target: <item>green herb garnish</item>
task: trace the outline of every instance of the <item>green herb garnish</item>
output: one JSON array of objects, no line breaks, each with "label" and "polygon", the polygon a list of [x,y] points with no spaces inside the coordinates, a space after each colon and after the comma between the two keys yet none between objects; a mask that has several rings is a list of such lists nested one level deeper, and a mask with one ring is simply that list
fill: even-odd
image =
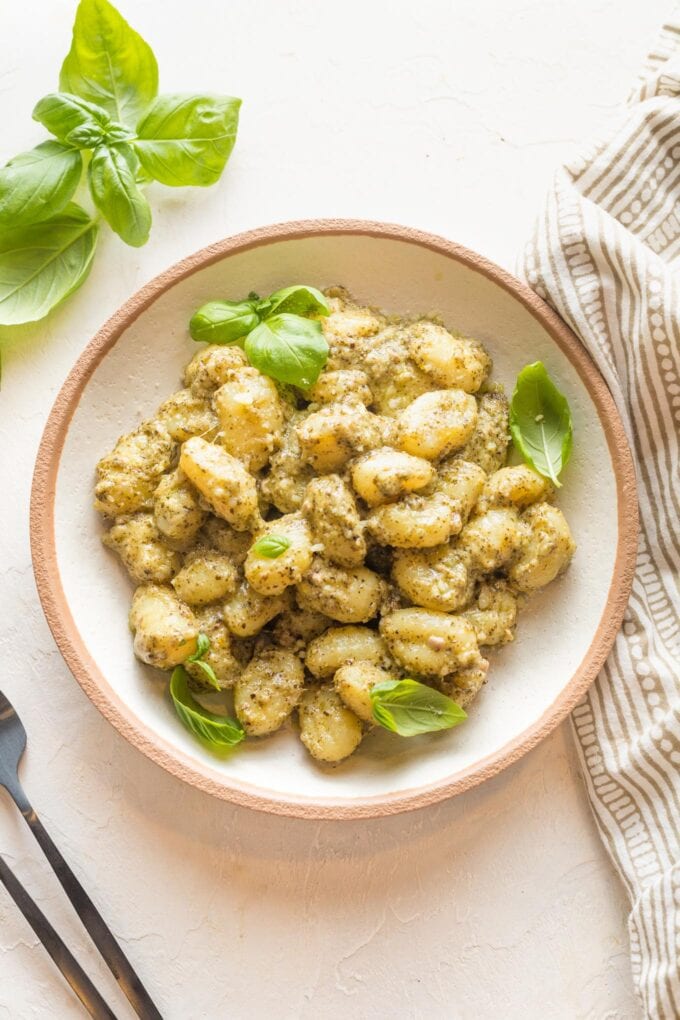
[{"label": "green herb garnish", "polygon": [[193,339],[213,344],[227,345],[236,342],[244,337],[259,324],[260,319],[255,309],[257,301],[247,300],[238,302],[220,301],[209,302],[200,308],[190,320],[190,332]]},{"label": "green herb garnish", "polygon": [[402,679],[376,684],[370,692],[374,720],[385,728],[405,737],[456,727],[468,717],[465,711],[454,701],[440,692],[426,685],[411,679]]},{"label": "green herb garnish", "polygon": [[205,633],[199,632],[197,639],[197,645],[196,650],[192,655],[187,658],[186,662],[195,664],[203,673],[209,684],[217,690],[221,690],[219,682],[213,669],[208,662],[203,661],[204,657],[210,649],[211,645],[210,640]]},{"label": "green herb garnish", "polygon": [[251,549],[258,555],[270,559],[275,559],[282,555],[291,545],[290,540],[285,536],[272,533],[264,536],[257,540]]},{"label": "green herb garnish", "polygon": [[322,293],[314,287],[295,285],[278,291],[261,300],[253,294],[245,301],[211,301],[200,308],[191,319],[189,329],[194,340],[222,344],[237,343],[242,346],[251,364],[262,373],[280,382],[306,389],[315,383],[328,358],[328,346],[318,320],[309,316],[324,316],[329,314],[330,309]]},{"label": "green herb garnish", "polygon": [[107,0],[80,0],[76,13],[71,47],[60,72],[59,90],[38,101],[32,116],[56,137],[12,158],[0,172],[0,325],[13,325],[40,320],[85,281],[95,252],[98,218],[72,202],[85,168],[92,200],[99,214],[128,245],[139,246],[147,242],[151,225],[151,209],[140,188],[154,179],[169,186],[214,184],[220,177],[236,140],[240,100],[225,95],[158,95],[158,68],[152,49]]},{"label": "green herb garnish", "polygon": [[559,475],[570,459],[573,442],[573,429],[570,408],[567,399],[555,386],[541,361],[523,367],[518,376],[510,407],[510,428],[514,443],[526,462],[542,475],[560,487]]},{"label": "green herb garnish", "polygon": [[222,750],[236,745],[244,739],[245,733],[240,723],[236,720],[212,713],[200,706],[189,691],[187,674],[183,666],[177,666],[173,671],[170,682],[170,694],[177,714],[184,725],[191,733],[205,743],[213,750]]}]

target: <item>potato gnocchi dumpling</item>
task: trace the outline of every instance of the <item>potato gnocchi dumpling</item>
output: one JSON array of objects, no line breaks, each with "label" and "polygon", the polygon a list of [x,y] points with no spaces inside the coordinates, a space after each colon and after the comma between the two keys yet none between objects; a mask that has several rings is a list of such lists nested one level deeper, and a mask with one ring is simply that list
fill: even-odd
[{"label": "potato gnocchi dumpling", "polygon": [[508,576],[511,582],[522,592],[529,592],[547,585],[566,569],[575,551],[575,544],[565,517],[558,508],[548,503],[539,503],[532,506],[522,514],[521,521],[524,536],[519,555],[510,568]]},{"label": "potato gnocchi dumpling", "polygon": [[514,630],[518,608],[518,599],[503,580],[482,584],[475,601],[463,614],[473,625],[479,646],[487,646],[504,644],[514,639]]},{"label": "potato gnocchi dumpling", "polygon": [[429,496],[411,495],[398,502],[376,509],[367,516],[366,527],[379,544],[402,548],[428,548],[442,544],[461,529],[462,520],[449,497],[441,492]]},{"label": "potato gnocchi dumpling", "polygon": [[256,591],[245,579],[234,595],[224,604],[223,613],[225,621],[230,631],[239,637],[251,637],[257,635],[272,620],[290,606],[290,600],[288,590],[277,596],[265,596]]},{"label": "potato gnocchi dumpling", "polygon": [[174,466],[176,444],[163,424],[152,420],[143,423],[132,432],[120,438],[111,452],[100,460],[97,466],[97,481],[95,487],[95,508],[109,518],[132,513],[137,510],[149,507],[154,492],[164,473]]},{"label": "potato gnocchi dumpling", "polygon": [[207,517],[207,512],[201,507],[199,493],[190,483],[179,467],[162,476],[153,496],[153,515],[156,526],[168,545],[181,551],[187,548],[192,543]]},{"label": "potato gnocchi dumpling", "polygon": [[303,693],[304,683],[304,671],[300,660],[294,653],[281,649],[269,648],[255,655],[236,683],[234,690],[234,706],[237,717],[250,736],[262,736],[273,732],[281,726],[297,706]]},{"label": "potato gnocchi dumpling", "polygon": [[302,697],[299,708],[300,738],[312,757],[322,762],[336,764],[351,755],[361,742],[364,731],[361,720],[345,703],[333,685],[329,684],[316,687],[307,688]]},{"label": "potato gnocchi dumpling", "polygon": [[393,560],[392,577],[403,595],[415,605],[445,612],[455,612],[469,604],[473,596],[476,577],[470,565],[470,558],[453,543],[446,543],[429,549],[397,550]]},{"label": "potato gnocchi dumpling", "polygon": [[410,334],[410,353],[416,364],[441,388],[459,388],[468,393],[477,392],[488,374],[491,364],[490,357],[478,341],[460,336],[454,336],[443,327],[433,322],[426,320],[415,324]]},{"label": "potato gnocchi dumpling", "polygon": [[436,460],[449,454],[463,446],[473,433],[478,417],[477,404],[474,396],[458,388],[425,393],[416,399],[402,412],[397,421],[399,447],[407,453],[430,460]]},{"label": "potato gnocchi dumpling", "polygon": [[129,624],[134,636],[134,652],[141,660],[160,669],[170,669],[186,660],[196,649],[198,630],[198,621],[189,607],[178,598],[172,588],[155,584],[139,586],[134,593],[129,616]]},{"label": "potato gnocchi dumpling", "polygon": [[300,441],[296,429],[297,423],[302,421],[304,416],[298,413],[292,415],[283,430],[280,440],[280,447],[271,456],[267,473],[262,476],[261,489],[264,496],[282,513],[291,513],[299,510],[305,497],[307,485],[314,476],[312,468],[303,460]]},{"label": "potato gnocchi dumpling", "polygon": [[130,516],[118,518],[103,539],[105,545],[118,553],[132,580],[140,584],[146,582],[153,581],[162,583],[170,580],[180,567],[181,557],[164,543],[163,536],[155,524],[153,514],[142,512]]},{"label": "potato gnocchi dumpling", "polygon": [[376,616],[383,591],[383,583],[378,575],[365,566],[344,568],[317,556],[302,580],[296,587],[297,602],[302,608],[316,609],[332,619],[346,623],[364,622]]},{"label": "potato gnocchi dumpling", "polygon": [[180,456],[180,467],[214,513],[225,520],[238,531],[249,530],[259,518],[258,496],[256,481],[238,460],[222,448],[196,436],[182,445]]},{"label": "potato gnocchi dumpling", "polygon": [[184,374],[184,385],[200,396],[210,397],[227,379],[231,370],[247,366],[247,359],[243,351],[235,346],[211,345],[198,351],[187,365]]},{"label": "potato gnocchi dumpling", "polygon": [[385,643],[378,632],[368,627],[358,626],[347,626],[343,627],[331,627],[309,642],[306,657],[306,667],[312,675],[319,678],[331,677],[342,665],[359,661],[365,661],[386,666],[390,664],[390,657]]},{"label": "potato gnocchi dumpling", "polygon": [[305,417],[296,427],[302,458],[317,472],[323,474],[337,471],[343,468],[353,456],[382,445],[388,431],[388,422],[367,410],[360,401],[347,399],[340,402],[324,406]]},{"label": "potato gnocchi dumpling", "polygon": [[478,404],[478,414],[474,431],[461,450],[457,451],[457,456],[466,461],[478,464],[488,475],[499,469],[505,464],[510,439],[509,422],[509,403],[504,393],[498,389],[494,389],[481,395]]},{"label": "potato gnocchi dumpling", "polygon": [[378,684],[391,680],[392,676],[388,671],[368,661],[359,661],[345,664],[337,670],[334,676],[334,685],[343,702],[362,720],[370,725],[374,723],[370,691]]},{"label": "potato gnocchi dumpling", "polygon": [[451,614],[415,607],[398,610],[384,617],[380,624],[380,631],[393,657],[407,670],[420,676],[438,677],[476,663],[481,659],[474,627],[464,616]]},{"label": "potato gnocchi dumpling", "polygon": [[354,489],[367,505],[373,507],[397,500],[408,493],[423,489],[435,478],[435,470],[429,461],[388,447],[376,451],[358,459],[351,469],[351,478]]},{"label": "potato gnocchi dumpling", "polygon": [[518,618],[529,596],[568,568],[576,546],[551,484],[525,463],[508,465],[509,404],[502,387],[489,381],[491,358],[479,340],[453,332],[435,318],[397,319],[355,302],[341,287],[326,291],[331,314],[318,318],[330,350],[324,369],[309,390],[280,385],[249,364],[244,351],[235,345],[207,345],[198,350],[184,370],[183,383],[149,418],[121,438],[97,466],[95,506],[105,519],[104,545],[117,554],[136,586],[129,617],[134,653],[143,663],[166,671],[183,664],[194,696],[220,697],[249,737],[262,737],[286,726],[297,713],[299,738],[312,757],[331,766],[350,756],[375,723],[370,693],[376,684],[410,677],[446,693],[462,707],[470,706],[486,682],[490,655],[515,636]]},{"label": "potato gnocchi dumpling", "polygon": [[373,403],[373,395],[367,374],[360,370],[349,370],[325,371],[309,391],[309,396],[312,402],[322,404],[330,404],[347,399],[359,400],[365,407]]},{"label": "potato gnocchi dumpling", "polygon": [[237,568],[226,554],[214,550],[197,548],[188,553],[185,557],[183,567],[175,575],[171,583],[177,595],[187,604],[193,606],[205,606],[224,598],[235,591],[238,583],[238,575]]},{"label": "potato gnocchi dumpling", "polygon": [[207,398],[196,394],[189,389],[183,389],[172,395],[161,405],[156,414],[156,418],[168,431],[174,440],[181,443],[193,436],[198,435],[211,439],[216,435],[219,429],[219,422],[216,414]]},{"label": "potato gnocchi dumpling", "polygon": [[[218,609],[214,605],[194,611],[199,631],[210,639],[210,648],[201,660],[212,669],[221,690],[231,688],[242,673],[243,667],[237,638],[231,635]],[[193,687],[199,691],[210,691],[212,687],[203,669],[196,662],[185,662],[185,668],[191,678]]]},{"label": "potato gnocchi dumpling", "polygon": [[[264,527],[256,536],[257,542],[250,547],[244,566],[245,576],[250,585],[262,595],[274,596],[282,594],[286,588],[301,581],[310,566],[312,559],[311,533],[307,522],[301,514],[291,514],[282,516]],[[288,542],[288,547],[281,553],[273,558],[259,551],[259,543],[272,538],[281,538]]]},{"label": "potato gnocchi dumpling", "polygon": [[327,559],[341,566],[350,567],[362,564],[367,552],[363,529],[354,494],[349,486],[337,475],[328,475],[312,479],[307,486],[302,510],[311,527],[314,541],[320,547],[319,552]]},{"label": "potato gnocchi dumpling", "polygon": [[221,424],[221,442],[226,450],[241,461],[249,471],[255,473],[266,465],[272,452],[277,448],[283,425],[283,412],[276,388],[272,380],[260,374],[255,368],[242,368],[226,372],[226,380],[213,395],[213,403]]}]

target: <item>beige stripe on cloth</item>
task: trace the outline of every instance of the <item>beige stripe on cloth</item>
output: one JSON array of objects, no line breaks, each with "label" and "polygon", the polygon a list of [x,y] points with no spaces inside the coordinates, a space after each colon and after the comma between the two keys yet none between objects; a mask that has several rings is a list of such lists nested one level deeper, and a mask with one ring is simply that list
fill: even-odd
[{"label": "beige stripe on cloth", "polygon": [[522,260],[521,273],[579,335],[607,380],[627,427],[636,463],[641,515],[641,533],[633,591],[624,624],[607,663],[587,697],[573,713],[573,725],[599,830],[631,896],[629,924],[633,977],[647,1016],[656,1020],[680,1019],[680,487],[679,441],[680,429],[680,6],[663,29],[630,102],[606,139],[559,172]]}]

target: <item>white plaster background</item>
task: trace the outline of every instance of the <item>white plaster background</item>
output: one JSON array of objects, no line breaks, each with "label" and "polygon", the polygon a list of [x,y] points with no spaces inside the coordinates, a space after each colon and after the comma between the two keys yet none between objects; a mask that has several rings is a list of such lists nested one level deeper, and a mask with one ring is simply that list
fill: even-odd
[{"label": "white plaster background", "polygon": [[[64,666],[42,617],[31,572],[28,542],[29,489],[35,450],[53,398],[87,339],[125,298],[167,265],[216,238],[260,224],[297,217],[342,215],[398,221],[445,234],[512,268],[554,166],[581,141],[607,126],[669,5],[663,0],[451,0],[345,0],[342,5],[304,0],[120,0],[122,10],[156,48],[164,91],[222,90],[244,97],[240,138],[223,182],[203,191],[150,189],[155,221],[150,245],[136,251],[105,234],[90,281],[51,321],[5,338],[0,409],[2,686],[20,711],[30,737],[22,778],[40,814],[96,900],[169,1020],[386,1017],[464,1020],[634,1020],[638,1013],[629,975],[624,896],[592,822],[567,725],[508,772],[471,793],[424,812],[369,823],[305,823],[260,815],[214,801],[179,784],[126,744],[92,708]],[[24,0],[3,5],[0,160],[41,139],[29,115],[36,99],[55,88],[75,5],[71,0]],[[82,1011],[4,892],[0,889],[0,1020],[68,1020]],[[0,848],[121,1013],[131,1015],[73,916],[23,824],[3,794],[0,809]]]}]

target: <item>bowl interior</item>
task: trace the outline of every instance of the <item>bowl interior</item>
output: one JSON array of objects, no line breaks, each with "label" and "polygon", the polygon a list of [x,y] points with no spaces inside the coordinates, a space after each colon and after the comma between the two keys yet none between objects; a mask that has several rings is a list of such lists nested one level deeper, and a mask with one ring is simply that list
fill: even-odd
[{"label": "bowl interior", "polygon": [[[539,320],[513,295],[474,266],[407,239],[341,233],[280,239],[231,253],[173,283],[128,324],[87,379],[67,430],[56,479],[54,526],[57,565],[66,602],[91,662],[89,672],[104,701],[121,701],[130,727],[167,756],[226,790],[243,789],[288,803],[348,804],[376,799],[395,801],[418,789],[439,785],[455,774],[480,767],[510,745],[521,747],[528,731],[547,715],[577,673],[603,617],[615,568],[619,535],[617,487],[613,460],[598,412],[582,376]],[[117,559],[100,544],[101,522],[92,508],[93,471],[98,458],[180,385],[181,369],[196,349],[187,332],[188,318],[201,303],[216,297],[238,298],[252,290],[265,293],[294,282],[346,286],[355,297],[393,314],[439,313],[448,326],[480,338],[494,358],[493,378],[511,390],[518,370],[529,361],[542,360],[571,403],[575,433],[574,452],[559,499],[579,546],[567,575],[535,598],[521,617],[516,641],[493,655],[489,681],[473,707],[467,724],[445,734],[406,740],[382,731],[368,735],[358,753],[336,769],[318,767],[306,754],[291,725],[267,740],[249,742],[224,761],[211,756],[182,728],[165,694],[166,679],[133,658],[127,620],[132,588]]]}]

